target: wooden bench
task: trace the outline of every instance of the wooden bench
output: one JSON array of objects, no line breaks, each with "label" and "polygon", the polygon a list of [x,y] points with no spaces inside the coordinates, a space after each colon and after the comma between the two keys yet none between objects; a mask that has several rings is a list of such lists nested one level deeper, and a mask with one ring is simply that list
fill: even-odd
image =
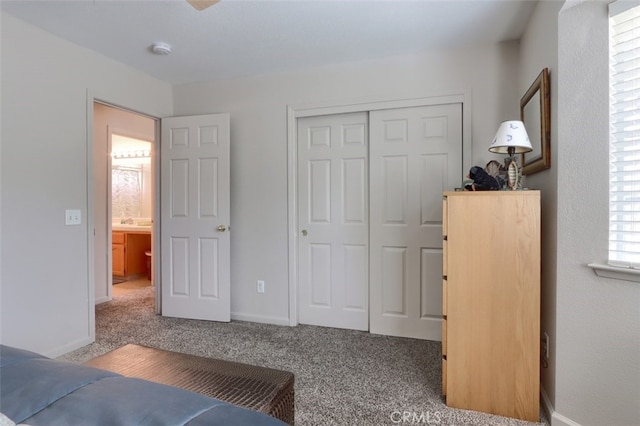
[{"label": "wooden bench", "polygon": [[290,372],[228,361],[214,359],[158,349],[133,344],[129,344],[106,354],[87,361],[85,365],[111,371],[129,377],[133,377],[173,386],[192,391],[243,407],[266,413],[291,425],[294,425],[294,375]]}]

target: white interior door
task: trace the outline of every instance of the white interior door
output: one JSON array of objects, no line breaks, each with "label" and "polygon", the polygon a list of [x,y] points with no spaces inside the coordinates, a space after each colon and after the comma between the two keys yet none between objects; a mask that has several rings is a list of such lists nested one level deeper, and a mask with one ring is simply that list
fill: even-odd
[{"label": "white interior door", "polygon": [[442,191],[453,189],[462,182],[462,104],[441,105],[374,111],[370,113],[370,265],[370,329],[371,333],[435,340],[441,340],[442,290]]},{"label": "white interior door", "polygon": [[298,242],[299,323],[362,330],[368,330],[368,217],[367,112],[302,118],[298,120],[298,218],[299,230]]},{"label": "white interior door", "polygon": [[230,237],[229,233],[230,213],[230,116],[226,114],[163,118],[161,128],[161,260],[162,314],[166,316],[219,321],[230,321]]}]

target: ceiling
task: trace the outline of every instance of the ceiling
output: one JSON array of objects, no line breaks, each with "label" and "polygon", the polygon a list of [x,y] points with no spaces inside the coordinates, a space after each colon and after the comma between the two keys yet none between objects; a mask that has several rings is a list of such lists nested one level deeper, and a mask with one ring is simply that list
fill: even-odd
[{"label": "ceiling", "polygon": [[[178,84],[279,72],[292,69],[380,58],[444,48],[453,48],[493,43],[520,38],[535,6],[536,0],[352,0],[223,0],[199,13],[184,0],[80,0],[68,1],[0,0],[2,11],[75,43],[131,66],[166,82]],[[150,47],[156,41],[169,43],[173,52],[165,57],[152,53]]]}]

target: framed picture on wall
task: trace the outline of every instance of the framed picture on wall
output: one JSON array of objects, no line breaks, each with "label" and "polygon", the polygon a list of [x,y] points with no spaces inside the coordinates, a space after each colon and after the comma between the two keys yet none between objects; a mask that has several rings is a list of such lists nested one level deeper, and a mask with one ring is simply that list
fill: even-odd
[{"label": "framed picture on wall", "polygon": [[544,68],[521,99],[520,104],[520,111],[521,119],[524,123],[533,149],[530,153],[522,154],[521,164],[523,165],[523,175],[529,175],[550,168],[551,164],[550,135],[550,97],[549,74],[548,68]]}]

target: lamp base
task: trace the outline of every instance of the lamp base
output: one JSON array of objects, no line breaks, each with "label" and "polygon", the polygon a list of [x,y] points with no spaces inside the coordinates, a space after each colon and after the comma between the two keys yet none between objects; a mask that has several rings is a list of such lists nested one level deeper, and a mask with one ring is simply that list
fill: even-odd
[{"label": "lamp base", "polygon": [[506,158],[505,160],[506,180],[505,178],[507,188],[511,190],[522,190],[522,173],[521,169],[518,165],[516,157],[512,155]]}]

